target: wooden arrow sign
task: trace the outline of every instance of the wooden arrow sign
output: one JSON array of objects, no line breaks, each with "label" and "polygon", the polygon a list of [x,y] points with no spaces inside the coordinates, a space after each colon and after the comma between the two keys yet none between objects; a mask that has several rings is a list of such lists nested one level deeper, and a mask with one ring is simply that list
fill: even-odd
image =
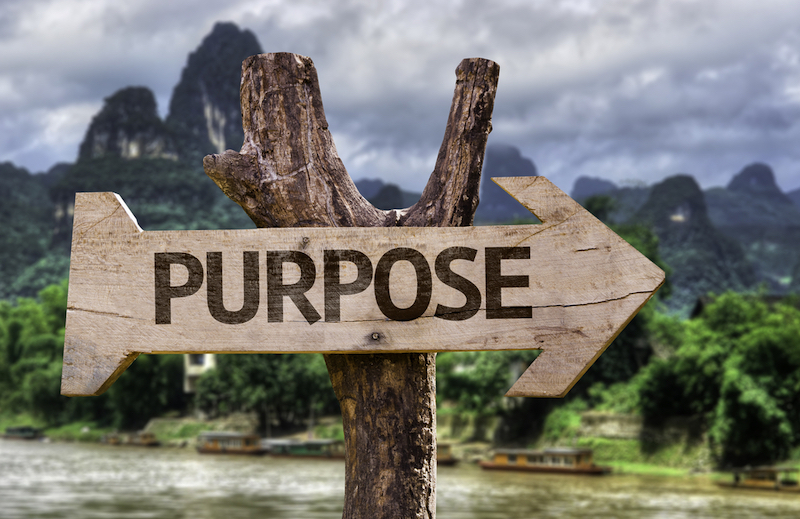
[{"label": "wooden arrow sign", "polygon": [[540,349],[540,355],[508,392],[508,396],[563,397],[665,280],[662,271],[544,177],[492,179],[543,221],[537,225],[410,228],[295,228],[199,231],[142,231],[122,199],[114,193],[76,193],[62,385],[64,396],[93,395],[103,393],[140,353],[365,353]]}]

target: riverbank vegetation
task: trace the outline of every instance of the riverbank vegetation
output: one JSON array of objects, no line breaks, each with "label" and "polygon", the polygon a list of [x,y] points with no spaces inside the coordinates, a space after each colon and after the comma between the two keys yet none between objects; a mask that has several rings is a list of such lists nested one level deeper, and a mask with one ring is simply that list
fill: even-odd
[{"label": "riverbank vegetation", "polygon": [[[797,300],[768,301],[762,297],[729,292],[707,300],[689,320],[660,312],[656,302],[647,305],[563,400],[503,398],[504,392],[535,357],[536,352],[475,352],[439,354],[437,365],[440,434],[446,441],[465,442],[481,441],[513,446],[586,445],[595,449],[597,459],[612,461],[621,468],[649,464],[683,470],[771,463],[796,458],[800,452],[800,312]],[[201,412],[214,419],[242,411],[257,417],[253,428],[266,435],[301,430],[324,415],[334,415],[339,411],[321,355],[220,355],[217,368],[200,378],[196,395],[183,394],[183,357],[176,355],[142,355],[102,397],[68,398],[59,395],[66,303],[66,282],[40,290],[38,297],[0,303],[0,427],[29,423],[46,429],[52,437],[92,440],[113,429],[134,430],[142,427],[153,417]],[[616,439],[585,435],[582,418],[588,412],[638,416],[643,426],[638,438]],[[667,430],[671,419],[693,424],[681,438],[655,438],[651,431]],[[325,425],[317,434],[335,438],[341,434],[334,423]],[[195,435],[201,426],[188,426],[181,434]]]}]

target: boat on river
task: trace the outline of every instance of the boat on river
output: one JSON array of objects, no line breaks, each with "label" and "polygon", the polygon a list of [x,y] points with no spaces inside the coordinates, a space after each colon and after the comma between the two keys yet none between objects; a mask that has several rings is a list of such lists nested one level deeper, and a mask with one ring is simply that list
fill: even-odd
[{"label": "boat on river", "polygon": [[129,445],[136,446],[155,447],[160,445],[160,442],[152,432],[139,431],[137,432],[124,434],[116,432],[105,434],[100,439],[101,443],[112,445]]},{"label": "boat on river", "polygon": [[7,427],[4,434],[1,437],[5,439],[26,440],[38,440],[43,438],[41,430],[28,425],[23,426],[17,426]]},{"label": "boat on river", "polygon": [[572,448],[551,448],[542,450],[510,449],[496,450],[491,461],[480,461],[480,466],[485,469],[496,470],[506,470],[550,473],[602,475],[611,472],[610,468],[595,465],[593,461],[593,453],[592,449]]},{"label": "boat on river", "polygon": [[724,487],[756,489],[796,492],[800,492],[797,475],[800,469],[792,467],[768,466],[762,466],[758,467],[747,467],[730,470],[733,474],[733,481],[718,481],[716,485]]},{"label": "boat on river", "polygon": [[451,445],[447,443],[437,443],[437,464],[441,466],[452,466],[457,464],[459,460],[453,454]]},{"label": "boat on river", "polygon": [[198,452],[204,454],[228,454],[261,455],[266,454],[267,450],[261,444],[261,440],[258,435],[233,432],[220,431],[212,432],[202,432],[198,437],[197,448]]},{"label": "boat on river", "polygon": [[345,458],[345,449],[344,442],[340,440],[330,439],[314,439],[306,440],[284,439],[268,439],[261,442],[262,446],[268,451],[271,456],[284,457],[343,459]]}]

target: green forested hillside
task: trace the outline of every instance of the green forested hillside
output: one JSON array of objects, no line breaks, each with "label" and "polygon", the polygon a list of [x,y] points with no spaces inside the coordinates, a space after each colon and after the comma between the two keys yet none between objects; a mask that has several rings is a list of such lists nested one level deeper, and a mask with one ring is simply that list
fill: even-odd
[{"label": "green forested hillside", "polygon": [[27,170],[15,167],[9,163],[1,163],[0,168],[0,220],[3,224],[0,233],[0,300],[18,295],[35,295],[37,291],[50,283],[59,281],[65,276],[67,263],[64,258],[55,254],[51,256],[51,238],[54,227],[54,206],[49,196],[48,189],[38,176],[31,175]]},{"label": "green forested hillside", "polygon": [[84,160],[60,170],[56,176],[35,175],[7,163],[0,165],[0,215],[4,224],[0,236],[0,299],[13,299],[19,296],[31,297],[48,285],[66,278],[69,266],[68,256],[71,239],[72,211],[75,193],[79,191],[112,191],[120,194],[143,228],[149,230],[188,229],[252,228],[253,224],[242,210],[225,196],[200,168],[169,159],[157,158],[125,159],[110,155],[100,158]]},{"label": "green forested hillside", "polygon": [[671,269],[670,280],[675,290],[668,304],[673,309],[687,311],[694,305],[698,297],[715,292],[730,290],[742,291],[754,288],[756,281],[755,271],[738,242],[720,232],[710,221],[704,195],[694,179],[687,175],[677,175],[668,178],[652,187],[648,198],[632,219],[652,228],[659,239],[659,245],[662,257]]}]

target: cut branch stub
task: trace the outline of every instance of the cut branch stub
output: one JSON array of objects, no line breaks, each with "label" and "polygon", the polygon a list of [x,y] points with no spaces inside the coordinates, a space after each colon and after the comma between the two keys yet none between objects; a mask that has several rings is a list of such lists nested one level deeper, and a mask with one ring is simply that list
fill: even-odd
[{"label": "cut branch stub", "polygon": [[491,118],[499,74],[499,65],[489,60],[473,58],[462,60],[456,71],[457,81],[443,141],[438,154],[436,165],[419,201],[400,220],[402,226],[466,226],[472,224],[474,213],[478,206],[480,179],[486,143],[491,129]]}]

